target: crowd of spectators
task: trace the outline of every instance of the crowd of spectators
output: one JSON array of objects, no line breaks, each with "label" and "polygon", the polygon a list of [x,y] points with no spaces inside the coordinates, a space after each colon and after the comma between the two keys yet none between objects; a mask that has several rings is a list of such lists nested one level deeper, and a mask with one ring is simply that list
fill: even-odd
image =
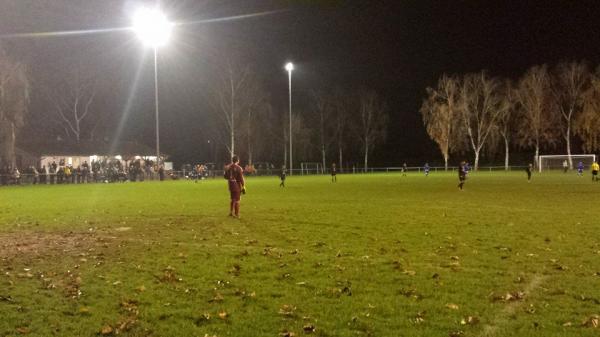
[{"label": "crowd of spectators", "polygon": [[102,182],[107,183],[116,182],[153,180],[155,179],[164,180],[165,176],[165,171],[162,165],[157,168],[152,161],[147,161],[140,159],[127,162],[115,159],[113,160],[100,160],[89,163],[85,160],[81,165],[75,166],[66,163],[63,159],[57,163],[54,161],[47,166],[43,165],[39,167],[30,166],[21,172],[18,168],[14,168],[7,166],[0,168],[0,185],[21,184],[24,179],[33,184],[67,184],[98,183]]}]

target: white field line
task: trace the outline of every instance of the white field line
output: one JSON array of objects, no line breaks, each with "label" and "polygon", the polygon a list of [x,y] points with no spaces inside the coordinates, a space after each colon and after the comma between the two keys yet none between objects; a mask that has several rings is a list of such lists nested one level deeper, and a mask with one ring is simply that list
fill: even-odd
[{"label": "white field line", "polygon": [[[508,322],[508,318],[515,313],[517,309],[523,305],[524,301],[515,301],[506,305],[502,311],[492,320],[490,324],[484,326],[483,330],[479,336],[486,337],[491,337],[495,335],[500,326],[504,325]],[[547,276],[535,275],[531,281],[527,285],[523,292],[527,297],[537,288],[541,285]]]}]

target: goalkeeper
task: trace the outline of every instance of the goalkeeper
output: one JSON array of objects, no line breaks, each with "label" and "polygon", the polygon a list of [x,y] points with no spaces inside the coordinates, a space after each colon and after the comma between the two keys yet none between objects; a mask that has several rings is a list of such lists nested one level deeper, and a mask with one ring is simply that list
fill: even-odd
[{"label": "goalkeeper", "polygon": [[239,159],[237,155],[234,155],[230,164],[225,167],[224,178],[228,180],[228,186],[230,193],[231,200],[230,203],[230,211],[229,216],[236,218],[239,218],[240,202],[241,194],[245,194],[245,181],[243,175],[243,169],[239,165]]},{"label": "goalkeeper", "polygon": [[591,166],[592,174],[592,181],[598,181],[598,173],[600,170],[600,166],[597,161],[594,161]]}]

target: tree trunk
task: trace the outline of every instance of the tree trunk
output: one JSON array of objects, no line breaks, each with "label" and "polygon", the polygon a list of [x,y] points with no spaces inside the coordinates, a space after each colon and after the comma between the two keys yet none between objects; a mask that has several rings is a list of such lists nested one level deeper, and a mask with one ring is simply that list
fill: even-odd
[{"label": "tree trunk", "polygon": [[365,142],[365,146],[364,161],[364,172],[366,173],[368,169],[368,159],[369,147],[369,143],[367,142]]},{"label": "tree trunk", "polygon": [[572,170],[573,168],[573,162],[571,154],[571,145],[570,138],[571,126],[569,121],[568,124],[566,132],[566,139],[567,153],[568,157],[569,169]]},{"label": "tree trunk", "polygon": [[474,169],[476,171],[478,171],[479,165],[480,149],[477,149],[475,152]]},{"label": "tree trunk", "polygon": [[445,171],[449,170],[448,169],[448,165],[449,157],[446,153],[444,156],[444,163]]},{"label": "tree trunk", "polygon": [[0,122],[0,135],[3,135],[2,139],[0,139],[0,161],[3,166],[7,165],[11,167],[15,167],[16,163],[15,148],[15,142],[16,138],[15,131],[15,126],[13,122],[8,121]]},{"label": "tree trunk", "polygon": [[230,157],[234,157],[233,156],[235,152],[234,151],[235,142],[234,144],[234,134],[235,136],[233,125],[233,113],[232,116],[232,127],[230,131],[230,143],[231,141],[230,150]]},{"label": "tree trunk", "polygon": [[323,174],[325,172],[326,164],[326,155],[325,146],[326,145],[322,144],[322,150],[321,148],[322,154],[322,166],[321,170]]},{"label": "tree trunk", "polygon": [[249,108],[248,116],[247,127],[247,137],[248,157],[248,161],[249,165],[253,165],[252,152],[251,131],[251,117],[252,119],[251,113]]},{"label": "tree trunk", "polygon": [[341,145],[339,147],[339,161],[338,165],[340,172],[343,172],[343,160],[342,162],[343,156],[343,151]]},{"label": "tree trunk", "polygon": [[536,145],[535,152],[534,160],[534,164],[541,172],[541,167],[539,165],[539,146]]},{"label": "tree trunk", "polygon": [[505,170],[508,171],[509,169],[509,142],[507,138],[504,139],[505,143]]}]

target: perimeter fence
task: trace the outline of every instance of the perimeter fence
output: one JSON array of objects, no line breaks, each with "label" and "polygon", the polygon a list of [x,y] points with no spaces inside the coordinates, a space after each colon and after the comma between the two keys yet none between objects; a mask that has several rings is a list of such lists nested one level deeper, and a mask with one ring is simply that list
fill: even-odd
[{"label": "perimeter fence", "polygon": [[[147,174],[140,174],[133,176],[126,173],[109,176],[95,176],[91,175],[85,176],[76,174],[66,177],[63,175],[52,173],[41,173],[37,174],[23,173],[17,175],[9,174],[0,175],[0,186],[17,185],[43,185],[90,184],[136,182],[168,180],[185,180],[198,181],[218,178],[222,179],[223,175],[223,170],[208,170],[200,174],[194,171],[179,170],[177,171],[166,171],[161,180],[159,173]],[[335,172],[340,175],[347,174],[376,174],[389,173],[424,174],[426,168],[413,166],[411,167],[372,167],[367,169],[356,167],[339,169]],[[326,175],[332,174],[330,168],[323,169],[319,168],[287,170],[286,175],[291,176]],[[479,168],[479,172],[497,172],[524,171],[528,166],[510,166],[507,168],[504,166],[484,166]],[[281,170],[271,169],[260,169],[250,173],[246,173],[246,177],[259,176],[272,176],[276,177],[281,174]],[[438,166],[428,168],[431,175],[440,172],[457,172],[458,166],[451,166],[447,168]]]}]

